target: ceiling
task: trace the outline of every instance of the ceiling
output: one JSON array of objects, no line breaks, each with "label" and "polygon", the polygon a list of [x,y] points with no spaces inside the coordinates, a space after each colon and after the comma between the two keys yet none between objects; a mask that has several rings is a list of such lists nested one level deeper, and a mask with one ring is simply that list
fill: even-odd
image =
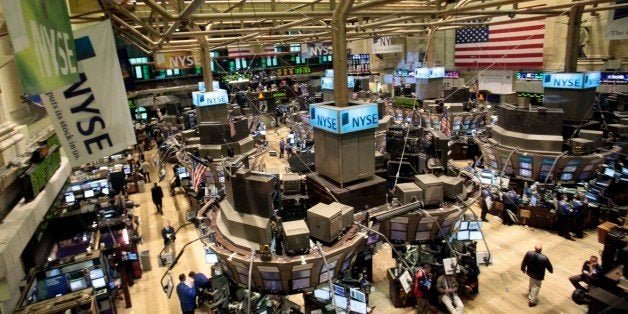
[{"label": "ceiling", "polygon": [[[259,44],[266,45],[330,41],[332,31],[331,22],[334,12],[344,0],[68,0],[73,23],[82,23],[111,17],[116,32],[121,38],[147,52],[197,49],[202,46],[210,50],[242,45]],[[442,30],[472,25],[498,23],[490,18],[498,16],[509,16],[513,19],[533,19],[543,16],[567,15],[574,4],[585,5],[585,13],[626,7],[626,4],[615,5],[613,0],[557,1],[552,2],[533,0],[463,0],[457,1],[431,0],[355,0],[347,15],[346,36],[348,41],[385,35],[400,36],[427,36],[429,31]]]}]

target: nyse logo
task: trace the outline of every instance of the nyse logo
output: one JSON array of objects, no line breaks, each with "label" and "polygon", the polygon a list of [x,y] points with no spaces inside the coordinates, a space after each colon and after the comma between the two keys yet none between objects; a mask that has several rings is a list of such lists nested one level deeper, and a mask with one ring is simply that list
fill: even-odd
[{"label": "nyse logo", "polygon": [[317,108],[311,108],[310,111],[310,117],[311,121],[314,121],[316,125],[322,128],[328,129],[330,130],[337,131],[338,129],[337,123],[337,119],[334,117],[318,114],[317,116],[316,109]]}]

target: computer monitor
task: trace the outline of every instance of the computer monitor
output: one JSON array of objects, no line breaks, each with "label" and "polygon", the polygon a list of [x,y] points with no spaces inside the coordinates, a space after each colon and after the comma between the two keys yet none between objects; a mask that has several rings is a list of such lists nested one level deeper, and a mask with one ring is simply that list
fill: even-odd
[{"label": "computer monitor", "polygon": [[355,288],[350,288],[350,293],[351,299],[356,300],[360,302],[366,302],[366,297],[365,293]]},{"label": "computer monitor", "polygon": [[182,166],[177,168],[177,173],[180,174],[187,173],[187,169],[184,167]]},{"label": "computer monitor", "polygon": [[460,226],[459,230],[468,230],[469,228],[469,222],[465,221],[461,221],[463,222],[460,222]]},{"label": "computer monitor", "polygon": [[628,175],[628,167],[622,167],[622,174]]},{"label": "computer monitor", "polygon": [[483,238],[482,235],[481,231],[470,231],[469,234],[469,239],[472,240],[481,240]]},{"label": "computer monitor", "polygon": [[563,171],[564,172],[575,172],[577,168],[577,166],[568,166],[564,168]]},{"label": "computer monitor", "polygon": [[187,172],[183,173],[179,173],[178,175],[180,179],[185,179],[190,177],[190,174]]},{"label": "computer monitor", "polygon": [[205,259],[207,264],[214,264],[218,263],[218,259],[216,254],[212,253],[206,253],[205,255]]},{"label": "computer monitor", "polygon": [[347,309],[348,305],[347,297],[337,296],[335,298],[336,307],[342,309]]},{"label": "computer monitor", "polygon": [[92,282],[92,286],[94,289],[98,289],[102,288],[106,286],[106,282],[104,277],[100,277],[102,278],[93,279]]},{"label": "computer monitor", "polygon": [[72,292],[73,292],[87,288],[87,284],[85,278],[77,278],[79,279],[70,280],[70,288]]},{"label": "computer monitor", "polygon": [[125,175],[131,174],[131,169],[129,165],[126,165],[123,167],[123,171]]},{"label": "computer monitor", "polygon": [[563,173],[561,176],[560,180],[563,181],[572,181],[573,179],[573,173]]},{"label": "computer monitor", "polygon": [[138,254],[134,252],[128,252],[127,254],[128,260],[132,260],[131,261],[139,259],[138,258]]},{"label": "computer monitor", "polygon": [[84,197],[87,198],[94,197],[94,190],[90,189],[89,190],[85,190],[84,193]]},{"label": "computer monitor", "polygon": [[108,187],[103,187],[101,190],[102,194],[107,195],[109,195],[110,192]]},{"label": "computer monitor", "polygon": [[90,279],[95,279],[99,278],[104,277],[104,273],[102,269],[98,268],[99,269],[94,269],[90,271]]},{"label": "computer monitor", "polygon": [[75,196],[73,192],[70,192],[65,194],[65,202],[68,203],[74,203],[76,199],[75,200]]},{"label": "computer monitor", "polygon": [[610,177],[614,177],[615,175],[615,170],[611,168],[605,168],[604,173],[602,173],[606,176]]},{"label": "computer monitor", "polygon": [[456,236],[457,240],[461,241],[465,241],[469,240],[469,231],[467,230],[462,230],[464,231],[459,231]]},{"label": "computer monitor", "polygon": [[530,205],[532,206],[536,206],[538,201],[538,198],[536,196],[532,195],[530,198]]},{"label": "computer monitor", "polygon": [[317,289],[315,290],[314,291],[314,296],[316,299],[323,300],[325,301],[330,299],[331,298],[331,294],[329,290],[325,289]]},{"label": "computer monitor", "polygon": [[585,195],[588,200],[592,202],[597,202],[599,197],[597,194],[589,192],[588,191]]},{"label": "computer monitor", "polygon": [[359,302],[351,300],[349,304],[349,308],[350,312],[352,312],[362,314],[366,314],[367,312],[367,306],[365,302]]},{"label": "computer monitor", "polygon": [[72,185],[71,188],[72,191],[77,192],[75,191],[80,191],[81,189],[81,185]]},{"label": "computer monitor", "polygon": [[471,230],[480,230],[482,225],[482,222],[478,221],[469,221],[468,229]]},{"label": "computer monitor", "polygon": [[345,296],[345,289],[342,285],[334,284],[333,286],[334,290],[334,294],[338,296]]}]

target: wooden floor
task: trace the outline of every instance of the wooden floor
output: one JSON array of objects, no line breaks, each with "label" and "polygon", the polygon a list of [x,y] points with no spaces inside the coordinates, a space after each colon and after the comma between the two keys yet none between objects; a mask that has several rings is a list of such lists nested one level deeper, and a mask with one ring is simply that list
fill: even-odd
[{"label": "wooden floor", "polygon": [[[475,299],[465,301],[465,313],[585,313],[587,308],[574,304],[570,298],[573,288],[567,278],[574,274],[578,274],[583,261],[591,255],[599,255],[603,245],[597,243],[597,235],[593,229],[584,239],[569,241],[553,233],[523,226],[503,226],[500,219],[489,215],[490,223],[485,223],[483,227],[490,250],[493,255],[494,264],[488,267],[482,265],[480,279],[480,292]],[[164,216],[156,215],[150,196],[151,183],[147,184],[146,192],[132,195],[130,199],[141,205],[136,211],[141,220],[140,230],[144,238],[144,244],[140,246],[140,250],[150,249],[152,270],[144,272],[142,277],[130,288],[133,307],[125,310],[123,301],[118,302],[118,307],[121,313],[180,313],[178,299],[175,292],[169,300],[163,292],[159,282],[165,271],[165,267],[158,267],[156,255],[164,247],[160,232],[165,220],[170,220],[176,228],[185,222],[185,214],[189,206],[183,195],[171,197],[168,192],[168,185],[165,181],[160,183],[166,195],[164,199]],[[534,308],[527,308],[527,297],[528,277],[520,271],[520,263],[525,252],[532,249],[537,242],[543,245],[543,251],[554,265],[554,273],[546,275],[539,296],[539,305]],[[412,313],[412,308],[394,309],[387,296],[388,285],[384,270],[394,266],[389,247],[383,244],[374,258],[373,272],[375,281],[370,306],[375,306],[375,313]],[[176,283],[178,274],[187,273],[192,270],[209,274],[209,266],[205,261],[201,242],[196,242],[188,247],[178,264],[173,268],[173,277]],[[198,236],[193,226],[188,226],[177,235],[177,251],[185,244]],[[266,155],[263,161],[270,168],[281,169],[282,162]],[[153,168],[152,178],[156,178],[156,172]],[[172,175],[168,166],[168,179]],[[477,248],[483,251],[483,243]]]}]

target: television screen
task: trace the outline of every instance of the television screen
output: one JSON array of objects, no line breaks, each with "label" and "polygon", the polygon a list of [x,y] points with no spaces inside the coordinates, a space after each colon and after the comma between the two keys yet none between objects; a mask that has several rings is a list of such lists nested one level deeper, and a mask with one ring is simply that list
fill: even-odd
[{"label": "television screen", "polygon": [[87,288],[87,284],[85,278],[78,278],[80,279],[75,279],[70,281],[70,288],[72,292],[73,292]]},{"label": "television screen", "polygon": [[177,168],[177,173],[180,174],[187,173],[187,169],[184,167],[182,166]]},{"label": "television screen", "polygon": [[342,285],[334,284],[333,286],[335,295],[344,297],[345,295],[345,289]]},{"label": "television screen", "polygon": [[463,222],[460,222],[460,226],[459,230],[468,230],[469,228],[469,222],[465,221],[461,221]]},{"label": "television screen", "polygon": [[109,188],[107,187],[103,187],[101,191],[103,193],[101,194],[108,195],[109,195],[110,191],[109,193]]},{"label": "television screen", "polygon": [[465,241],[469,240],[469,231],[467,230],[462,230],[464,231],[459,231],[456,236],[457,239],[461,241]]},{"label": "television screen", "polygon": [[94,190],[90,189],[89,190],[85,190],[84,193],[84,197],[87,198],[94,197]]},{"label": "television screen", "polygon": [[563,171],[566,172],[575,172],[577,168],[577,166],[567,166],[569,167],[565,167]]},{"label": "television screen", "polygon": [[127,255],[129,260],[134,261],[132,260],[137,260],[138,258],[138,254],[134,252],[129,252]]},{"label": "television screen", "polygon": [[353,313],[366,314],[367,312],[367,306],[365,302],[358,302],[352,301],[348,304],[350,305],[349,311]]},{"label": "television screen", "polygon": [[77,192],[75,191],[80,191],[81,189],[81,185],[72,185],[71,188],[71,190]]},{"label": "television screen", "polygon": [[102,288],[106,286],[106,282],[104,277],[100,277],[102,278],[99,278],[92,280],[92,286],[94,289],[98,289]]},{"label": "television screen", "polygon": [[592,202],[597,202],[599,197],[598,195],[593,193],[587,192],[585,195],[587,199],[591,201]]},{"label": "television screen", "polygon": [[522,169],[524,168],[520,169],[520,174],[521,176],[530,177],[532,176],[532,171],[529,169]]},{"label": "television screen", "polygon": [[131,174],[131,169],[129,165],[124,165],[123,170],[125,175]]},{"label": "television screen", "polygon": [[530,169],[532,168],[532,164],[527,162],[520,162],[520,167],[526,169]]},{"label": "television screen", "polygon": [[102,269],[98,268],[100,269],[94,269],[90,271],[90,279],[95,279],[99,278],[104,277],[104,273]]},{"label": "television screen", "polygon": [[65,194],[65,202],[68,203],[74,203],[75,201],[75,195],[71,192]]},{"label": "television screen", "polygon": [[614,177],[615,175],[615,170],[611,168],[605,168],[604,173],[605,176]]},{"label": "television screen", "polygon": [[470,221],[469,224],[468,229],[471,230],[477,230],[481,229],[482,223],[483,222],[477,221]]},{"label": "television screen", "polygon": [[628,175],[628,167],[622,167],[622,174]]},{"label": "television screen", "polygon": [[350,295],[353,300],[356,300],[362,302],[366,302],[366,297],[365,293],[355,288],[350,288]]},{"label": "television screen", "polygon": [[348,305],[348,301],[346,297],[338,296],[336,296],[335,299],[336,304],[337,308],[343,309],[347,309]]}]

